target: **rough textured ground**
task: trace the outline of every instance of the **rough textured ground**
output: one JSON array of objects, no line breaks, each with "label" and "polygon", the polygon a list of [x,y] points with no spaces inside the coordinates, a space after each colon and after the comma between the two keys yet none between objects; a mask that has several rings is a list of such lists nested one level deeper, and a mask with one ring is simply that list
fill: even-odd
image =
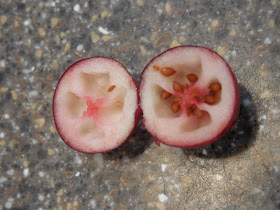
[{"label": "rough textured ground", "polygon": [[[150,1],[146,0],[78,1],[47,0],[43,1],[20,0],[6,0],[0,2],[0,170],[0,209],[185,209],[273,209],[280,208],[280,111],[279,107],[280,61],[280,2],[276,0],[266,1],[255,0],[221,1]],[[67,67],[79,59],[94,56],[104,56],[113,58],[123,63],[138,81],[143,68],[156,55],[168,48],[186,44],[206,46],[216,51],[226,59],[236,75],[241,91],[241,108],[238,121],[227,136],[212,145],[203,148],[188,150],[173,148],[162,145],[158,148],[140,124],[128,142],[116,150],[105,154],[89,155],[76,152],[63,143],[55,129],[52,114],[52,98],[57,81]]]}]

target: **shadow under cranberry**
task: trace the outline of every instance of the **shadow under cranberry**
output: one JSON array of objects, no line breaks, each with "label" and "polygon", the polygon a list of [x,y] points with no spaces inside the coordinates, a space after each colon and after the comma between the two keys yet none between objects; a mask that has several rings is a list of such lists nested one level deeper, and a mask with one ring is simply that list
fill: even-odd
[{"label": "shadow under cranberry", "polygon": [[131,159],[136,157],[144,152],[146,148],[148,148],[151,144],[153,140],[151,139],[149,134],[148,133],[145,129],[146,128],[142,128],[138,125],[135,130],[131,137],[123,144],[119,147],[111,151],[107,152],[103,154],[104,159],[111,160],[121,159],[125,156],[126,156]]}]

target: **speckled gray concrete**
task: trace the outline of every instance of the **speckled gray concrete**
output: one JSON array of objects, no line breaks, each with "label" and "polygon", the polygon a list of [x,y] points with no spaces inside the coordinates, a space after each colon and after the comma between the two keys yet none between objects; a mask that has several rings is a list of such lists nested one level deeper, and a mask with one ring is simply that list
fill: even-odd
[{"label": "speckled gray concrete", "polygon": [[[98,1],[56,1],[7,0],[0,2],[0,120],[0,209],[135,209],[273,209],[280,208],[280,133],[279,127],[280,41],[280,2],[276,0],[266,1],[243,0],[233,1],[228,0],[216,1],[167,1],[130,0]],[[225,58],[237,76],[241,92],[241,109],[238,121],[227,136],[214,144],[203,148],[186,150],[164,146],[156,146],[144,129],[139,126],[131,139],[117,150],[105,154],[89,155],[76,152],[63,143],[55,129],[52,114],[52,98],[57,81],[67,67],[79,59],[94,56],[104,56],[113,58],[123,63],[138,81],[143,68],[154,56],[168,48],[183,44],[202,45],[215,50]]]}]

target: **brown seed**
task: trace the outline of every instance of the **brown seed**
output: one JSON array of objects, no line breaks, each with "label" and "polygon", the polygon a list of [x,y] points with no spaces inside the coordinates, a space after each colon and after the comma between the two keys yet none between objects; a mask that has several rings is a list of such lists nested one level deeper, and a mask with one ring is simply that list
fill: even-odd
[{"label": "brown seed", "polygon": [[173,88],[175,91],[182,92],[184,91],[184,89],[183,85],[178,82],[174,81],[173,82]]},{"label": "brown seed", "polygon": [[204,102],[211,105],[215,103],[216,101],[214,96],[210,95],[206,95],[204,98]]},{"label": "brown seed", "polygon": [[191,97],[195,97],[199,95],[198,93],[199,93],[197,89],[194,89],[191,94]]},{"label": "brown seed", "polygon": [[153,70],[158,71],[160,70],[160,67],[156,65],[154,65],[153,68]]},{"label": "brown seed", "polygon": [[191,115],[193,112],[192,108],[190,107],[189,106],[186,110],[187,116],[191,116]]},{"label": "brown seed", "polygon": [[198,79],[198,77],[194,74],[188,74],[187,76],[188,80],[192,83],[196,82]]},{"label": "brown seed", "polygon": [[178,102],[173,102],[172,107],[171,105],[171,110],[175,113],[177,113],[180,109],[180,103]]},{"label": "brown seed", "polygon": [[214,97],[216,102],[220,101],[221,98],[219,94],[218,94],[214,95]]},{"label": "brown seed", "polygon": [[211,83],[209,87],[213,92],[217,92],[221,90],[221,88],[222,88],[220,83],[218,82],[215,82]]},{"label": "brown seed", "polygon": [[191,104],[193,105],[190,104],[187,104],[186,107],[187,109],[186,110],[187,116],[191,116],[195,108],[195,105]]},{"label": "brown seed", "polygon": [[117,86],[113,85],[108,88],[108,92],[112,92],[116,87]]},{"label": "brown seed", "polygon": [[162,75],[166,76],[167,77],[174,75],[176,72],[173,68],[167,67],[165,67],[160,70]]},{"label": "brown seed", "polygon": [[161,99],[165,100],[169,98],[169,96],[170,98],[172,94],[168,92],[165,90],[164,89],[161,93]]}]

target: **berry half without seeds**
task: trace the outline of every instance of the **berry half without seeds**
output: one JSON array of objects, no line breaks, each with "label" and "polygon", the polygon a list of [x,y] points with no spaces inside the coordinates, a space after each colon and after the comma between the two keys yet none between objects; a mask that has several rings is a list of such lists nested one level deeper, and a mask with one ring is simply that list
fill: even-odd
[{"label": "berry half without seeds", "polygon": [[145,68],[142,73],[139,93],[143,115],[143,123],[154,139],[157,144],[163,143],[172,146],[185,148],[189,148],[201,146],[214,142],[227,133],[238,115],[239,107],[239,93],[237,81],[231,69],[224,59],[215,52],[207,48],[196,46],[180,46],[166,51],[154,58]]},{"label": "berry half without seeds", "polygon": [[55,123],[57,130],[64,142],[72,148],[80,152],[87,153],[97,153],[109,151],[118,147],[131,135],[138,122],[140,114],[138,91],[138,86],[136,82],[128,72],[123,65],[116,61],[105,57],[94,57],[81,60],[75,63],[67,69],[61,77],[58,83],[54,94],[53,103],[53,114]]}]

